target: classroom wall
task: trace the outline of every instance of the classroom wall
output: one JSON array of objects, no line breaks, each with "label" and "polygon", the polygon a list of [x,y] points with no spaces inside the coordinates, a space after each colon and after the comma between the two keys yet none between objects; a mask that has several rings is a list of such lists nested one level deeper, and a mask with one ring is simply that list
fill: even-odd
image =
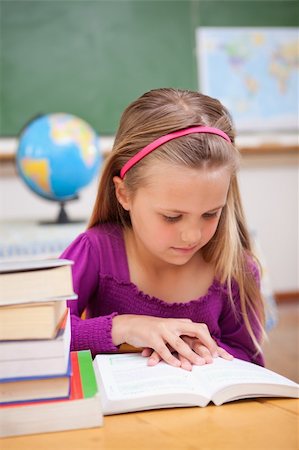
[{"label": "classroom wall", "polygon": [[299,245],[298,236],[299,228],[298,215],[299,211],[298,194],[299,167],[298,162],[298,156],[286,157],[278,155],[270,157],[252,157],[243,162],[239,177],[240,188],[248,223],[251,229],[256,231],[258,239],[269,273],[270,281],[275,292],[299,291]]},{"label": "classroom wall", "polygon": [[[271,283],[274,290],[280,292],[299,290],[298,243],[298,180],[299,176],[298,157],[277,155],[272,157],[250,156],[244,158],[239,176],[241,193],[249,226],[256,232],[260,246],[268,268]],[[15,177],[14,171],[11,167],[0,179],[0,205],[1,219],[5,221],[26,221],[52,220],[58,215],[58,205],[42,199],[30,192],[19,178]],[[67,206],[67,210],[71,218],[83,218],[88,219],[95,199],[97,184],[96,178],[93,183],[83,190],[78,201],[70,202]]]},{"label": "classroom wall", "polygon": [[[125,0],[74,1],[14,0],[1,0],[1,45],[0,136],[16,136],[27,121],[37,114],[60,111],[69,112],[85,119],[102,135],[114,133],[122,110],[129,102],[148,89],[164,86],[198,89],[195,54],[195,29],[199,26],[298,26],[298,0],[169,0],[150,1]],[[240,177],[241,191],[250,228],[256,230],[268,267],[274,289],[278,291],[298,290],[298,158],[278,156],[278,157],[248,157],[241,168]],[[43,200],[31,193],[16,176],[12,167],[7,164],[0,171],[0,212],[2,220],[8,221],[52,219],[58,212],[57,204]],[[89,218],[97,187],[95,180],[89,187],[83,190],[78,201],[71,202],[67,208],[71,216]]]}]

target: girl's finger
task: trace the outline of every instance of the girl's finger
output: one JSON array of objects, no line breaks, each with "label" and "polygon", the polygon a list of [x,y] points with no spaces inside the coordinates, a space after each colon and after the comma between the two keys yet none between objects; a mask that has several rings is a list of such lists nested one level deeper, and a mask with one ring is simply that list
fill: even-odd
[{"label": "girl's finger", "polygon": [[[182,356],[183,355],[178,355],[179,359],[181,363],[181,368],[185,370],[191,371],[192,369],[192,365],[189,360]],[[204,365],[204,362],[203,363]]]},{"label": "girl's finger", "polygon": [[195,323],[191,322],[193,323],[183,323],[181,324],[180,335],[185,335],[191,337],[195,337],[199,339],[200,343],[206,347],[210,352],[213,355],[217,350],[217,345],[211,336],[207,327],[206,324],[201,324]]},{"label": "girl's finger", "polygon": [[[161,357],[157,354],[157,352],[150,350],[152,349],[146,349],[151,351],[148,362],[148,365],[153,366],[157,364],[161,361]],[[181,368],[182,368],[185,370],[191,371],[192,369],[192,365],[189,360],[185,358],[181,355],[178,355],[178,358],[181,364]],[[203,359],[202,362],[203,365],[205,363]]]},{"label": "girl's finger", "polygon": [[188,360],[190,363],[198,365],[202,365],[202,358],[194,352],[188,344],[179,336],[177,336],[172,333],[168,333],[166,337],[167,343],[181,356]]},{"label": "girl's finger", "polygon": [[[155,365],[156,364],[161,360],[162,360],[171,365],[175,367],[180,367],[181,364],[178,358],[175,357],[171,352],[168,347],[165,343],[160,341],[157,345],[153,345],[154,352],[149,359],[148,363],[151,365]],[[168,340],[165,341],[168,343]]]},{"label": "girl's finger", "polygon": [[200,343],[197,342],[193,344],[193,349],[198,355],[202,357],[205,362],[209,364],[213,362],[213,357],[208,349]]},{"label": "girl's finger", "polygon": [[223,358],[223,359],[230,360],[234,359],[233,355],[232,355],[224,349],[220,347],[217,348],[219,356]]},{"label": "girl's finger", "polygon": [[141,353],[142,356],[144,357],[148,357],[152,355],[153,351],[151,348],[144,348]]},{"label": "girl's finger", "polygon": [[156,351],[153,351],[151,355],[149,356],[148,363],[149,366],[153,366],[157,364],[161,361],[161,358]]}]

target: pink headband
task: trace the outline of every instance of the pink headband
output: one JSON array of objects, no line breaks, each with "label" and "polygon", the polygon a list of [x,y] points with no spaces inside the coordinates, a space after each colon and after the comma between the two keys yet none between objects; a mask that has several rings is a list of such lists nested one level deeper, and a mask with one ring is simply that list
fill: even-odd
[{"label": "pink headband", "polygon": [[229,136],[220,129],[206,126],[194,126],[167,134],[155,140],[142,149],[138,152],[130,159],[127,162],[122,168],[120,172],[120,177],[123,179],[126,173],[137,163],[147,155],[160,146],[169,141],[177,138],[183,136],[194,133],[208,133],[220,136],[227,141],[231,143]]}]

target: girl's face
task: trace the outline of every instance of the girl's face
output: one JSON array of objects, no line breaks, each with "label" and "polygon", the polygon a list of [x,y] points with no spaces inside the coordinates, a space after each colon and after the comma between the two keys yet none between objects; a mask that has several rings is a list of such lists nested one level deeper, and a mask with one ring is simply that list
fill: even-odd
[{"label": "girl's face", "polygon": [[225,205],[231,176],[229,170],[225,167],[210,169],[193,169],[180,167],[165,163],[159,163],[158,167],[154,169],[149,168],[147,172],[146,183],[143,187],[138,188],[134,195],[128,195],[123,183],[117,176],[114,180],[118,199],[124,208],[128,210],[130,214],[136,247],[139,252],[143,252],[143,256],[157,259],[161,262],[178,265],[182,265],[186,263],[204,246],[208,243],[215,233],[220,217],[222,209]]}]

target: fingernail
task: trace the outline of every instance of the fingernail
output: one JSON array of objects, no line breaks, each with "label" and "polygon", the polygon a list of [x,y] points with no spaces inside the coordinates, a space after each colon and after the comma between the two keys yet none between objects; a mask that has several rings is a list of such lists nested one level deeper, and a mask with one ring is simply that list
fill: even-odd
[{"label": "fingernail", "polygon": [[195,364],[199,365],[203,365],[205,362],[202,357],[197,356],[195,360]]},{"label": "fingernail", "polygon": [[185,363],[181,365],[182,368],[188,371],[192,371],[192,365],[187,363]]},{"label": "fingernail", "polygon": [[151,356],[148,360],[148,365],[154,365],[158,362],[155,358],[151,358]]}]

